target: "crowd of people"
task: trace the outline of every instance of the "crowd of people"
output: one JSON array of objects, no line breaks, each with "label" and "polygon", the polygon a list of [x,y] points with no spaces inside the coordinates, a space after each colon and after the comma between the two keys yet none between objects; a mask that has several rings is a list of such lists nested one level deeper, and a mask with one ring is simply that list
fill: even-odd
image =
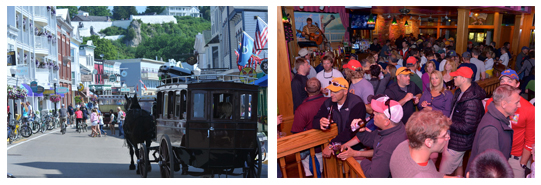
[{"label": "crowd of people", "polygon": [[[511,56],[508,41],[501,49],[496,49],[494,41],[489,45],[468,43],[467,51],[461,54],[455,53],[454,38],[447,39],[422,36],[415,38],[411,36],[399,37],[392,46],[389,39],[382,48],[375,38],[367,58],[360,58],[353,53],[341,68],[333,68],[336,59],[332,52],[327,52],[321,60],[322,70],[314,74],[310,71],[314,68],[310,65],[311,51],[303,48],[295,61],[291,86],[294,110],[294,119],[291,132],[297,133],[312,129],[328,130],[330,124],[337,124],[338,134],[327,147],[316,151],[316,164],[321,172],[323,158],[334,156],[343,160],[353,156],[359,162],[366,177],[399,177],[510,177],[523,178],[534,173],[530,172],[535,139],[535,107],[521,95],[525,89],[520,85],[534,80],[534,50],[524,46],[516,58],[516,66],[508,66]],[[485,91],[477,82],[494,76],[493,69],[498,65],[502,65],[506,68],[498,77],[501,85],[493,91],[492,97],[488,97]],[[310,155],[301,155],[306,176],[313,176]],[[341,145],[340,154],[335,155],[332,146]],[[468,151],[472,151],[468,161],[463,160]],[[359,129],[359,123],[367,123]]]},{"label": "crowd of people", "polygon": [[[91,131],[90,137],[100,137],[105,136],[108,134],[104,131],[104,127],[108,127],[111,131],[111,135],[116,135],[115,129],[115,125],[118,125],[119,133],[120,138],[124,135],[123,132],[122,125],[125,118],[125,114],[120,107],[117,107],[117,114],[120,116],[115,116],[114,111],[111,109],[109,112],[110,118],[108,122],[103,122],[104,115],[99,109],[99,105],[95,103],[95,107],[91,102],[87,103],[83,103],[79,104],[75,107],[71,104],[66,108],[63,103],[62,106],[59,110],[59,117],[62,124],[66,124],[66,127],[70,127],[75,128],[77,133],[82,128],[82,124],[91,126]],[[88,110],[92,110],[89,112]]]}]

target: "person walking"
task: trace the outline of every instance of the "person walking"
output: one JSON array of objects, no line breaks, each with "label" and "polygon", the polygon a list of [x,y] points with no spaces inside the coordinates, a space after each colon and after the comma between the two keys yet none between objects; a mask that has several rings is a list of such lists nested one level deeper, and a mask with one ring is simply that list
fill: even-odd
[{"label": "person walking", "polygon": [[66,128],[66,124],[68,112],[67,107],[66,109],[65,104],[62,104],[62,106],[60,110],[59,111],[59,115],[61,126],[61,131],[59,131],[63,134],[65,134]]},{"label": "person walking", "polygon": [[99,122],[99,117],[98,119],[97,111],[96,109],[92,109],[92,112],[90,117],[92,132],[89,136],[91,137],[95,137],[99,135],[98,134],[99,130],[97,130]]},{"label": "person walking", "polygon": [[89,113],[87,107],[85,106],[84,108],[83,106],[81,110],[83,114],[82,121],[83,124],[84,122],[83,127],[86,123],[87,124],[88,117]]},{"label": "person walking", "polygon": [[81,108],[77,108],[77,111],[75,112],[76,118],[76,131],[79,132],[79,128],[80,130],[79,126],[81,123],[83,119],[83,111],[82,113]]},{"label": "person walking", "polygon": [[105,136],[107,135],[105,131],[103,129],[104,125],[103,118],[103,113],[101,113],[98,109],[99,121],[99,130],[98,128],[100,135],[101,138],[102,134]]},{"label": "person walking", "polygon": [[115,135],[115,126],[116,122],[114,113],[112,109],[110,109],[110,118],[109,125],[110,123],[110,128],[112,135]]},{"label": "person walking", "polygon": [[119,131],[119,136],[124,136],[123,128],[122,128],[125,118],[125,114],[120,107],[117,107],[118,113],[118,121],[119,125],[118,123]]},{"label": "person walking", "polygon": [[75,121],[74,118],[74,109],[72,105],[73,104],[69,104],[67,109],[68,111],[68,120],[67,118],[68,125],[71,125],[72,126]]}]

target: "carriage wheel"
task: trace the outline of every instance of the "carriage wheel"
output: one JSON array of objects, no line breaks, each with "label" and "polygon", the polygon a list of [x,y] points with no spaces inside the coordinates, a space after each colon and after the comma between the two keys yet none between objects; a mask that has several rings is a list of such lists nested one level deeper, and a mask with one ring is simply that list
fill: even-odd
[{"label": "carriage wheel", "polygon": [[254,149],[254,151],[248,153],[246,164],[247,165],[243,170],[243,177],[246,178],[260,178],[261,174],[262,164],[261,142],[256,137],[257,146],[258,147]]},{"label": "carriage wheel", "polygon": [[159,162],[161,177],[164,178],[173,178],[174,176],[174,158],[171,143],[169,137],[166,135],[164,135],[161,140],[159,147]]},{"label": "carriage wheel", "polygon": [[142,178],[146,178],[149,170],[148,170],[150,165],[148,149],[145,144],[141,144],[141,146],[139,150],[138,169]]}]

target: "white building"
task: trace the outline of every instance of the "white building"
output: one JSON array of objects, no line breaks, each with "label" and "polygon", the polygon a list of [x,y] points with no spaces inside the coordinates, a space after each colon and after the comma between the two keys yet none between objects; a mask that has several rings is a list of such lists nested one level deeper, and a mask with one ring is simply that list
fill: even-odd
[{"label": "white building", "polygon": [[[206,56],[206,66],[201,66],[200,68],[206,67],[210,64],[211,68],[224,68],[232,70],[237,68],[235,51],[242,38],[242,31],[244,31],[254,39],[255,39],[255,33],[257,17],[259,17],[268,23],[268,10],[266,6],[210,6],[211,22],[211,39],[207,39],[207,47],[211,47],[210,51],[205,50]],[[263,50],[258,56],[261,58],[268,58],[268,50]],[[217,52],[214,48],[217,42]],[[201,39],[195,42],[201,42]],[[264,48],[268,48],[267,44]]]},{"label": "white building", "polygon": [[77,26],[74,26],[70,41],[70,53],[72,57],[71,64],[72,87],[70,90],[73,92],[74,96],[77,95],[81,95],[78,92],[77,86],[81,83],[81,73],[79,61],[80,57],[79,52],[80,47],[83,41],[82,37],[80,35],[79,30]]},{"label": "white building", "polygon": [[[53,79],[58,79],[58,72],[50,68],[40,68],[40,64],[49,63],[54,63],[58,64],[57,27],[56,13],[55,7],[37,6],[7,6],[7,45],[8,53],[13,54],[7,56],[12,56],[14,63],[7,65],[7,85],[28,85],[31,81],[35,81],[41,86],[48,90],[53,88]],[[47,100],[41,94],[41,97],[32,97],[31,95],[24,100],[30,102],[34,110],[50,109],[53,107],[51,102]],[[13,101],[7,101],[13,107]]]},{"label": "white building", "polygon": [[167,6],[166,9],[159,15],[165,15],[182,16],[201,17],[202,17],[202,14],[197,6]]}]

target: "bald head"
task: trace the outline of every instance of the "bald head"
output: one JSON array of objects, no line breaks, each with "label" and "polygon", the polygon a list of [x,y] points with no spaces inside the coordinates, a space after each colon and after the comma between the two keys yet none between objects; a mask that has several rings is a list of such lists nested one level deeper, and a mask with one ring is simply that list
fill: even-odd
[{"label": "bald head", "polygon": [[309,96],[312,96],[320,94],[321,84],[319,80],[317,78],[313,77],[309,79],[308,80],[305,88]]}]

